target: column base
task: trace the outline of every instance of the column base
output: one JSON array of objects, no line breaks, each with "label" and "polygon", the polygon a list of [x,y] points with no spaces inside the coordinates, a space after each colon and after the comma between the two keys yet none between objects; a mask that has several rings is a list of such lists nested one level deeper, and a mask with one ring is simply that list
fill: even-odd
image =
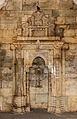
[{"label": "column base", "polygon": [[13,112],[21,113],[25,112],[26,102],[25,101],[25,97],[23,96],[16,96],[14,97],[13,106]]},{"label": "column base", "polygon": [[26,111],[25,109],[26,112],[30,112],[30,107],[26,107]]},{"label": "column base", "polygon": [[49,107],[48,110],[48,112],[53,113],[59,114],[62,113],[60,109],[58,108],[55,109],[55,107]]},{"label": "column base", "polygon": [[25,109],[23,108],[13,108],[13,112],[16,113],[24,113],[25,111]]},{"label": "column base", "polygon": [[61,109],[60,108],[56,108],[55,113],[57,114],[61,114]]},{"label": "column base", "polygon": [[48,112],[53,112],[54,113],[55,112],[55,108],[53,107],[48,107]]}]

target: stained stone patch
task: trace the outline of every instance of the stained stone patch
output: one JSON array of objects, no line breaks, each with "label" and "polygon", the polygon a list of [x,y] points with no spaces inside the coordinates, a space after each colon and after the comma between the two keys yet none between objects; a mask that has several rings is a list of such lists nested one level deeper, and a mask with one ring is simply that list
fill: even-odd
[{"label": "stained stone patch", "polygon": [[35,1],[29,0],[30,1],[26,0],[23,0],[23,10],[32,10],[30,9],[34,10],[38,9],[36,7],[38,3],[38,1],[34,0]]},{"label": "stained stone patch", "polygon": [[0,88],[2,88],[2,80],[0,80]]},{"label": "stained stone patch", "polygon": [[2,100],[3,100],[1,95],[0,98],[0,111],[2,111]]}]

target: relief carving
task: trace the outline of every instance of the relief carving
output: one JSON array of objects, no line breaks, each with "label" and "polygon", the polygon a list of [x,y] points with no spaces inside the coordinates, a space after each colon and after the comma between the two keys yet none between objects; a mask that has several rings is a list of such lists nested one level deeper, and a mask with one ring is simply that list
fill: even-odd
[{"label": "relief carving", "polygon": [[54,29],[55,27],[54,20],[53,19],[49,19],[51,18],[47,15],[45,15],[43,11],[35,11],[37,12],[33,13],[33,15],[29,18],[27,22],[29,27],[31,27],[30,30],[31,28],[32,36],[36,37],[34,36],[40,37],[38,36],[42,37],[40,36],[44,37],[47,36],[51,36],[55,34],[54,31],[55,33]]},{"label": "relief carving", "polygon": [[48,26],[48,17],[41,11],[37,11],[34,13],[33,14],[28,20],[29,21],[27,21],[29,26]]},{"label": "relief carving", "polygon": [[22,23],[22,20],[20,24],[18,24],[18,26],[16,30],[17,38],[18,36],[23,37],[46,37],[50,36],[48,37],[56,35],[55,34],[55,30],[54,17],[53,19],[51,18],[47,15],[45,15],[43,11],[39,10],[37,10],[37,11],[33,13],[31,17],[29,18],[28,19],[25,23]]},{"label": "relief carving", "polygon": [[[24,15],[22,19],[23,20],[18,20],[21,22],[18,22],[18,27],[17,25],[15,40],[16,38],[18,42],[18,40],[21,41],[23,40],[21,39],[25,40],[30,39],[34,38],[33,39],[37,37],[38,38],[45,38],[50,37],[50,39],[51,41],[53,36],[54,37],[56,41],[56,37],[59,37],[59,39],[63,38],[64,30],[65,29],[56,27],[55,20],[55,18],[54,17],[50,17],[49,15],[44,14],[44,13],[43,11],[36,9],[38,10],[34,12],[31,16],[32,17],[26,16]],[[24,18],[24,23],[23,21]]]}]

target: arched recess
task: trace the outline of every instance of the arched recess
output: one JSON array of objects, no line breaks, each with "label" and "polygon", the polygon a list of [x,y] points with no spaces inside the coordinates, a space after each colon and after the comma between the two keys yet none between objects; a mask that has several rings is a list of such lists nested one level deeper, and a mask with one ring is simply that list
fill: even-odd
[{"label": "arched recess", "polygon": [[45,64],[45,62],[43,58],[39,56],[35,58],[34,59],[32,63],[32,67],[30,67],[29,74],[30,78],[29,76],[29,83],[30,89],[29,87],[30,94],[29,92],[30,96],[30,107],[33,108],[43,108],[47,109],[48,105],[48,68]]},{"label": "arched recess", "polygon": [[48,60],[41,54],[35,54],[35,56],[31,57],[30,63],[30,67],[32,67],[32,64],[35,58],[36,59],[37,57],[41,57],[44,61],[45,62],[45,66],[48,66]]}]

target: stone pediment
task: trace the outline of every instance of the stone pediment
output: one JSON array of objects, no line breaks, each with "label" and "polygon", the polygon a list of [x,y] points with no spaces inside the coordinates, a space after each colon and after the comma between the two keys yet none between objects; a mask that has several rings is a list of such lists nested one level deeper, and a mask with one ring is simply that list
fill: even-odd
[{"label": "stone pediment", "polygon": [[43,13],[45,12],[40,11],[36,11],[36,13],[35,11],[29,19],[28,18],[27,24],[28,22],[28,27],[29,31],[30,31],[32,32],[28,33],[29,36],[34,37],[44,37],[52,35],[54,35],[54,31],[55,33],[54,29],[55,25],[53,20],[50,20],[49,16],[47,16]]},{"label": "stone pediment", "polygon": [[53,19],[49,19],[51,18],[47,15],[45,15],[43,11],[37,11],[33,13],[31,17],[29,17],[27,21],[23,24],[22,23],[20,24],[19,25],[17,29],[17,36],[28,37],[48,37],[56,35],[55,34],[55,29],[54,31],[55,27],[54,20]]},{"label": "stone pediment", "polygon": [[[56,40],[57,36],[59,40],[60,38],[60,34],[62,37],[62,33],[61,32],[63,32],[62,29],[58,29],[58,31],[57,33],[59,34],[56,34],[57,29],[56,31],[56,25],[54,21],[54,18],[52,18],[48,15],[45,15],[43,11],[39,10],[35,11],[31,16],[31,18],[30,16],[24,24],[22,22],[18,25],[17,30],[17,37],[16,35],[17,40],[22,40],[20,39],[29,40],[35,40],[39,38],[39,41],[41,37],[42,40],[52,40],[54,38]],[[59,31],[60,33],[58,33]]]}]

